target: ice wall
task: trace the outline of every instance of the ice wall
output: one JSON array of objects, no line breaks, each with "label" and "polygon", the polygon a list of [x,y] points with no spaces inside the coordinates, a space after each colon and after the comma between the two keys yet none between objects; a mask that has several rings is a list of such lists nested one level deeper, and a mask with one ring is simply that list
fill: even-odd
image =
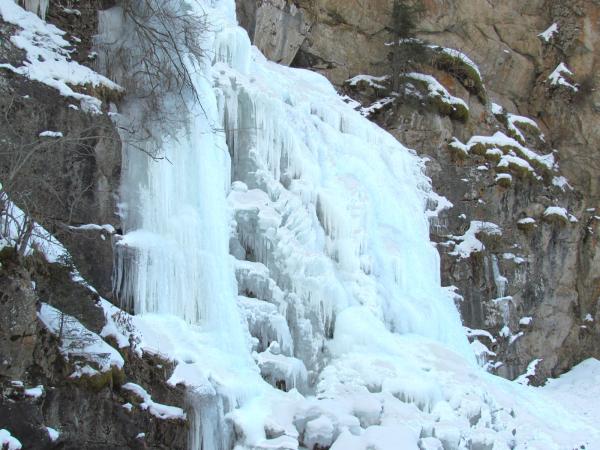
[{"label": "ice wall", "polygon": [[[172,108],[168,123],[181,125],[162,131],[157,162],[134,146],[127,146],[123,182],[124,237],[118,245],[117,289],[127,305],[135,311],[143,347],[172,357],[178,365],[168,383],[188,385],[193,419],[190,441],[192,449],[296,449],[300,446],[339,449],[441,448],[512,448],[514,416],[489,393],[488,377],[476,367],[452,298],[440,285],[438,254],[429,241],[426,206],[430,188],[419,157],[346,105],[326,79],[309,71],[286,68],[265,60],[236,22],[234,0],[207,0],[187,5],[209,19],[209,30],[203,40],[205,59],[189,65],[201,103],[193,95],[185,99],[185,108]],[[140,114],[140,104],[133,99],[122,106],[122,119]],[[510,391],[490,382],[500,398]]]}]

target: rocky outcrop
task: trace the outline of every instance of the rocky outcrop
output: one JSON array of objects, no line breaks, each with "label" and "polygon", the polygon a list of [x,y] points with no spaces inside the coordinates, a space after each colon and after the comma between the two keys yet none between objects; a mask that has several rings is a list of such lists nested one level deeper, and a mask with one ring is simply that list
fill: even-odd
[{"label": "rocky outcrop", "polygon": [[[58,239],[69,251],[47,257],[42,248],[49,238],[36,227],[29,236],[26,227],[16,233],[30,246],[4,247],[0,253],[0,429],[6,429],[27,449],[127,449],[132,448],[187,449],[189,421],[183,412],[186,394],[183,388],[169,386],[166,382],[173,370],[172,363],[135,347],[135,342],[116,342],[114,337],[100,337],[109,320],[106,310],[112,289],[113,241],[119,232],[118,200],[121,166],[121,141],[108,112],[110,101],[116,100],[115,93],[92,86],[72,86],[77,92],[99,98],[103,105],[100,111],[86,111],[73,96],[63,96],[53,86],[34,81],[4,65],[0,70],[0,169],[2,220],[1,238],[13,235],[8,229],[19,222],[17,209],[8,206],[10,200]],[[97,10],[109,3],[90,0],[77,2],[77,10],[52,1],[45,18],[68,32],[62,36],[72,44],[68,49],[69,59],[90,66],[95,58],[90,45],[97,26]],[[20,29],[0,19],[0,63],[20,68],[26,55],[9,39]],[[92,340],[121,364],[104,367],[83,351]],[[60,325],[53,330],[42,315],[44,308],[56,311]],[[164,405],[182,413],[173,417],[160,414]],[[127,389],[125,383],[135,383],[139,388]]]},{"label": "rocky outcrop", "polygon": [[[389,58],[391,0],[370,2],[368,7],[357,1],[321,0],[317,2],[293,2],[310,23],[303,43],[291,42],[282,28],[269,28],[270,47],[287,48],[293,65],[320,71],[347,94],[361,103],[362,111],[429,160],[427,165],[434,189],[454,205],[432,220],[432,237],[441,253],[443,283],[456,286],[465,326],[475,330],[473,337],[489,346],[489,368],[511,379],[525,372],[530,363],[535,362],[537,375],[528,381],[536,383],[561,373],[583,359],[600,355],[599,312],[598,215],[600,146],[597,124],[600,98],[597,91],[598,37],[597,28],[600,6],[592,0],[513,2],[490,3],[483,0],[422,1],[423,11],[417,16],[417,37],[428,44],[460,50],[479,67],[485,96],[474,92],[457,69],[459,64],[441,64],[429,46],[422,51],[428,56],[410,69],[434,76],[450,94],[466,102],[469,117],[424,91],[424,83],[404,79],[404,85],[413,87],[394,98],[385,80],[344,82],[359,73],[382,77],[391,73]],[[502,166],[483,147],[463,154],[450,145],[455,139],[464,144],[475,136],[493,136],[497,131],[514,138],[514,123],[507,123],[510,114],[529,117],[541,128],[538,133],[517,122],[522,143],[540,155],[553,154],[560,172],[531,177],[527,170],[507,160]],[[247,11],[242,25],[253,23],[254,43],[269,55],[260,30],[290,7],[289,2],[249,2],[238,0],[238,9]],[[476,237],[482,248],[469,254],[456,250],[470,236]],[[565,73],[567,85],[552,83],[551,76],[562,62],[573,74]],[[553,205],[566,208],[565,218],[545,213]],[[474,223],[497,224],[500,233],[477,229]],[[557,32],[538,35],[556,23]],[[565,176],[570,186],[564,185],[560,176]]]},{"label": "rocky outcrop", "polygon": [[[20,379],[25,372],[27,367],[33,363],[33,353],[36,343],[36,299],[31,290],[31,280],[28,273],[15,261],[2,259],[3,276],[0,280],[0,328],[2,332],[0,339],[0,373],[5,376]],[[1,253],[6,255],[6,250]]]},{"label": "rocky outcrop", "polygon": [[[45,84],[30,80],[7,69],[0,69],[0,131],[6,151],[0,155],[0,177],[4,189],[12,200],[65,244],[83,275],[95,285],[103,296],[111,297],[112,250],[111,237],[119,227],[117,209],[121,164],[121,143],[117,132],[107,113],[95,114],[81,110],[71,98],[60,95],[58,91]],[[89,63],[91,30],[80,14],[66,13],[63,7],[53,2],[48,12],[48,18],[60,17],[63,22],[71,22],[70,33],[66,35],[73,43],[71,55]],[[18,28],[0,20],[0,30],[3,36],[0,52],[0,62],[18,66],[22,64],[23,52],[14,46],[9,38]],[[84,16],[90,15],[91,2],[80,2]],[[79,87],[92,93],[91,88]]]},{"label": "rocky outcrop", "polygon": [[256,45],[261,49],[268,58],[279,63],[287,65],[291,64],[298,50],[306,38],[309,28],[313,22],[309,11],[299,8],[293,3],[282,0],[268,0],[261,2],[240,2],[237,9],[238,19]]},{"label": "rocky outcrop", "polygon": [[107,323],[97,295],[89,288],[69,277],[70,269],[62,264],[48,264],[40,254],[21,260],[13,249],[5,248],[0,255],[0,306],[5,323],[0,329],[0,419],[0,427],[9,430],[27,449],[44,449],[59,448],[76,449],[125,448],[184,449],[187,445],[187,420],[172,418],[160,418],[129,390],[123,388],[124,382],[133,382],[152,393],[153,402],[170,405],[183,405],[185,392],[181,389],[169,387],[166,382],[172,371],[172,364],[153,355],[134,351],[126,346],[120,349],[125,364],[121,370],[103,372],[89,376],[78,374],[78,349],[85,344],[86,336],[56,335],[38,318],[41,300],[59,308],[64,317],[75,317],[90,332],[100,332]]}]

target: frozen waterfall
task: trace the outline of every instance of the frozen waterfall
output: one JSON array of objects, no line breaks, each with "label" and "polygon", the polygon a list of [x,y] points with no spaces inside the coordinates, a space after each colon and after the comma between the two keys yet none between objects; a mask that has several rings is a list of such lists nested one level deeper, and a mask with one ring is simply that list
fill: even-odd
[{"label": "frozen waterfall", "polygon": [[[187,5],[208,18],[210,29],[202,41],[206,51],[204,61],[189,62],[200,103],[190,96],[179,127],[160,138],[162,160],[155,161],[134,147],[126,149],[123,183],[124,238],[120,241],[116,283],[122,298],[129,299],[145,347],[173,358],[178,364],[168,383],[184,383],[190,388],[194,425],[191,440],[192,449],[294,449],[316,446],[338,450],[416,448],[419,439],[448,443],[447,448],[460,448],[461,442],[511,442],[511,415],[488,393],[488,376],[477,368],[451,295],[441,287],[438,253],[430,242],[425,209],[430,188],[419,157],[346,105],[326,79],[309,71],[286,68],[265,60],[236,22],[234,0],[205,0]],[[506,398],[503,382],[493,382],[493,391]],[[134,101],[120,113],[137,114]]]}]

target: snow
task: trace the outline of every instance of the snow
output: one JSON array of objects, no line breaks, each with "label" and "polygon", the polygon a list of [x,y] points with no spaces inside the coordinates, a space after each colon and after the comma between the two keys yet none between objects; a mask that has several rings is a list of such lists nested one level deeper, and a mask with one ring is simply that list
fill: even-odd
[{"label": "snow", "polygon": [[3,449],[6,448],[6,450],[18,450],[22,448],[20,441],[11,435],[10,431],[4,429],[0,429],[0,445]]},{"label": "snow", "polygon": [[512,166],[516,166],[524,169],[529,172],[534,173],[535,171],[529,162],[522,158],[516,156],[510,155],[503,155],[500,160],[496,167],[503,168],[508,168]]},{"label": "snow", "polygon": [[139,385],[130,382],[123,385],[121,388],[132,392],[143,400],[139,407],[143,410],[148,410],[148,412],[159,419],[168,420],[186,420],[186,414],[181,408],[162,404],[153,401],[149,393]]},{"label": "snow", "polygon": [[507,123],[508,129],[520,138],[521,142],[525,142],[525,137],[517,125],[524,124],[528,125],[536,130],[541,133],[538,124],[533,120],[527,117],[508,113],[507,116]]},{"label": "snow", "polygon": [[464,326],[466,334],[469,337],[484,337],[490,340],[491,343],[496,342],[496,339],[492,336],[490,332],[486,330],[472,329],[469,328]]},{"label": "snow", "polygon": [[56,429],[46,426],[46,430],[51,441],[52,442],[56,442],[58,439],[60,435],[59,431],[56,430]]},{"label": "snow", "polygon": [[254,358],[260,370],[262,377],[274,386],[281,382],[285,382],[286,390],[295,388],[303,391],[308,379],[308,374],[305,366],[303,362],[296,358],[282,355],[278,342],[273,342],[266,351],[254,354]]},{"label": "snow", "polygon": [[103,225],[95,224],[84,224],[77,226],[71,226],[68,228],[75,231],[82,230],[87,231],[91,230],[96,231],[104,231],[110,234],[115,234],[116,232],[115,227],[110,224],[101,224]]},{"label": "snow", "polygon": [[385,89],[385,86],[380,83],[382,83],[389,79],[389,76],[382,76],[378,77],[369,75],[360,74],[346,81],[350,86],[357,86],[359,83],[364,82],[370,86],[374,87],[378,89]]},{"label": "snow", "polygon": [[497,147],[509,147],[514,148],[524,157],[531,161],[536,161],[547,168],[552,170],[554,167],[554,156],[552,153],[545,155],[539,155],[533,151],[522,145],[517,141],[507,136],[503,132],[498,131],[491,137],[474,136],[469,140],[468,145],[471,146],[477,143],[480,143]]},{"label": "snow", "polygon": [[501,115],[505,113],[505,112],[504,108],[500,105],[493,102],[491,104],[491,110],[494,115]]},{"label": "snow", "polygon": [[558,27],[558,23],[554,23],[548,27],[545,31],[537,35],[541,38],[541,39],[547,43],[551,41],[557,33],[559,28]]},{"label": "snow", "polygon": [[76,9],[66,8],[63,7],[62,9],[63,13],[71,15],[81,16],[81,11]]},{"label": "snow", "polygon": [[[114,367],[121,369],[124,364],[124,360],[118,352],[104,341],[101,337],[85,328],[77,319],[64,313],[45,303],[41,303],[40,311],[38,313],[38,317],[49,331],[61,339],[60,346],[61,353],[66,359],[75,361],[76,370],[72,377],[79,377],[85,375],[95,375],[97,371],[104,372],[109,371]],[[96,367],[95,368],[79,363],[80,358]]]},{"label": "snow", "polygon": [[526,317],[522,317],[519,321],[519,325],[528,326],[532,324],[533,318],[528,316]]},{"label": "snow", "polygon": [[469,109],[465,101],[457,97],[452,96],[443,85],[440,84],[433,76],[414,72],[406,74],[406,77],[426,83],[429,94],[428,95],[432,97],[439,97],[443,102],[452,106],[459,105],[463,107],[468,111]]},{"label": "snow", "polygon": [[[12,44],[26,52],[26,58],[22,66],[16,67],[6,64],[0,64],[0,67],[7,69],[24,76],[34,81],[38,81],[58,90],[61,95],[79,100],[82,109],[95,113],[100,113],[101,101],[93,97],[75,92],[71,86],[78,86],[88,85],[96,87],[101,85],[116,91],[123,90],[109,79],[70,59],[70,43],[64,39],[65,32],[52,25],[48,24],[35,14],[25,10],[12,1],[4,0],[0,2],[0,14],[5,21],[17,26],[21,29],[11,38]],[[41,4],[46,2],[36,2]]]},{"label": "snow", "polygon": [[[463,154],[468,155],[473,147],[479,144],[483,145],[487,148],[486,153],[501,155],[501,159],[497,166],[502,167],[507,167],[513,164],[523,168],[531,172],[535,172],[530,163],[534,161],[549,170],[555,170],[555,161],[554,154],[550,153],[546,155],[539,155],[516,140],[507,136],[502,131],[498,131],[492,136],[472,136],[465,145],[456,138],[453,139],[449,145],[453,148],[462,152]],[[519,155],[517,157],[516,151]]]},{"label": "snow", "polygon": [[494,223],[481,221],[471,221],[469,228],[463,236],[454,236],[453,239],[460,242],[450,254],[462,258],[468,258],[473,252],[482,252],[485,248],[484,244],[475,236],[480,233],[491,235],[501,235],[502,233],[501,228]]},{"label": "snow", "polygon": [[472,68],[478,75],[481,80],[481,73],[477,65],[465,54],[455,49],[442,47],[431,45],[430,47],[434,49],[441,49],[442,52],[445,53],[454,58],[460,59],[464,63]]},{"label": "snow", "polygon": [[[359,107],[358,110],[363,117],[369,117],[377,111],[381,110],[383,108],[392,103],[397,99],[393,96],[388,96],[377,100],[369,106],[365,107]],[[357,104],[359,106],[361,105]]]},{"label": "snow", "polygon": [[585,322],[594,322],[593,316],[590,313],[586,314],[586,315],[584,319]]},{"label": "snow", "polygon": [[531,381],[529,377],[535,376],[536,372],[536,368],[539,363],[542,362],[542,359],[535,359],[528,364],[528,365],[525,373],[517,377],[515,380],[516,383],[525,385],[529,385]]},{"label": "snow", "polygon": [[[21,245],[20,241],[25,232],[25,228],[28,221],[25,213],[11,201],[5,191],[2,190],[2,186],[0,183],[0,199],[4,204],[4,208],[0,213],[0,224],[2,228],[2,233],[0,233],[0,247]],[[68,253],[62,244],[40,225],[33,221],[31,236],[24,251],[24,255],[31,255],[35,249],[43,254],[48,262],[55,263],[62,261],[68,256]]]},{"label": "snow", "polygon": [[[461,143],[456,137],[453,137],[453,138],[449,145],[454,149],[460,151],[464,156],[468,156],[469,155],[470,145]],[[463,179],[463,181],[467,181],[469,180]]]},{"label": "snow", "polygon": [[530,217],[526,217],[521,219],[520,219],[516,222],[519,224],[524,225],[535,224],[536,222],[536,220]]},{"label": "snow", "polygon": [[550,217],[554,216],[559,217],[563,219],[567,222],[569,221],[569,215],[566,209],[562,207],[556,206],[549,206],[551,207],[547,207],[543,214],[544,217]]},{"label": "snow", "polygon": [[61,138],[63,137],[63,133],[62,132],[50,131],[44,131],[39,134],[39,137],[46,137]]},{"label": "snow", "polygon": [[[590,358],[580,363],[574,367],[568,372],[555,379],[550,379],[544,387],[537,389],[554,401],[571,405],[572,409],[579,412],[585,419],[596,424],[600,423],[600,410],[597,406],[596,400],[600,394],[600,361],[596,359]],[[599,441],[592,436],[588,437],[589,448],[597,448]]]},{"label": "snow", "polygon": [[557,187],[561,189],[564,192],[568,189],[572,190],[573,188],[572,187],[564,176],[554,176],[552,180],[552,184]]},{"label": "snow", "polygon": [[446,197],[438,194],[432,191],[429,196],[429,202],[435,205],[433,209],[428,208],[426,212],[428,218],[439,217],[440,213],[443,211],[453,208],[453,203],[449,201]]},{"label": "snow", "polygon": [[577,85],[569,82],[567,78],[573,77],[573,71],[569,70],[565,63],[561,62],[556,68],[549,76],[548,79],[553,86],[564,86],[574,91],[578,91]]},{"label": "snow", "polygon": [[24,391],[24,395],[29,397],[38,398],[42,396],[44,392],[43,386],[41,385],[35,386],[37,387],[26,389]]}]

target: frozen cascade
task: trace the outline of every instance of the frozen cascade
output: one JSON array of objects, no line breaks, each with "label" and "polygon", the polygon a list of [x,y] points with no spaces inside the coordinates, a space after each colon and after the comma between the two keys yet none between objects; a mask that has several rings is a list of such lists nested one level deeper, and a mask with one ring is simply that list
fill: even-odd
[{"label": "frozen cascade", "polygon": [[[297,449],[302,445],[336,450],[417,448],[426,444],[434,448],[514,448],[517,409],[524,443],[542,419],[559,429],[558,419],[585,433],[589,430],[566,414],[541,418],[531,410],[547,404],[532,393],[513,395],[518,388],[481,371],[468,344],[451,294],[440,286],[439,256],[430,242],[425,211],[430,188],[419,157],[344,103],[327,80],[309,71],[286,68],[266,60],[236,24],[234,0],[203,0],[187,5],[210,19],[210,29],[203,41],[207,57],[192,70],[202,106],[190,99],[182,127],[161,136],[161,154],[169,160],[154,161],[132,147],[126,150],[123,183],[124,238],[120,241],[116,283],[123,298],[130,299],[142,347],[174,359],[177,364],[169,384],[185,383],[190,389],[192,425],[190,443],[192,450]],[[553,437],[537,439],[538,448],[552,448]],[[120,111],[124,117],[138,113],[134,102]]]}]

